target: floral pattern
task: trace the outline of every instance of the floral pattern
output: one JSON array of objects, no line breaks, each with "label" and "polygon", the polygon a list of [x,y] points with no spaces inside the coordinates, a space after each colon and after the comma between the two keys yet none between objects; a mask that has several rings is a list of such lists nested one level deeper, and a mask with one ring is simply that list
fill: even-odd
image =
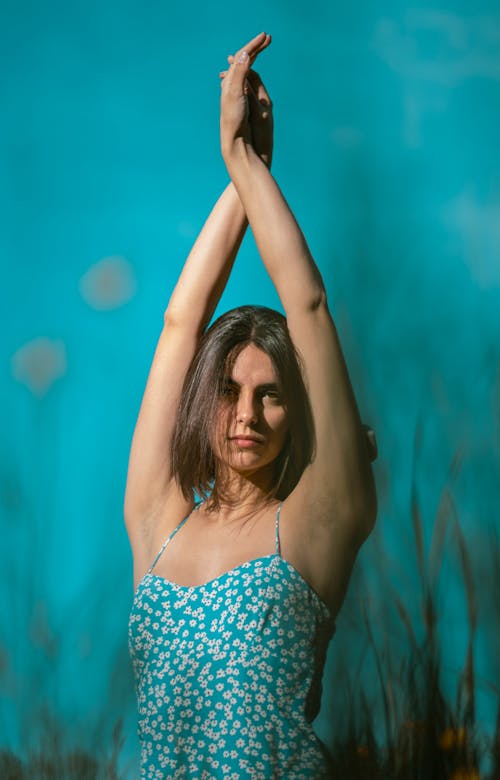
[{"label": "floral pattern", "polygon": [[330,777],[326,750],[310,725],[318,713],[321,696],[321,681],[327,649],[335,624],[327,606],[291,564],[279,555],[278,512],[276,523],[276,553],[251,560],[200,586],[181,586],[152,573],[152,568],[181,523],[163,545],[155,561],[136,589],[129,621],[129,646],[134,670],[139,716],[138,731],[141,744],[141,780],[212,780],[217,777],[229,780],[253,779],[322,780]]}]

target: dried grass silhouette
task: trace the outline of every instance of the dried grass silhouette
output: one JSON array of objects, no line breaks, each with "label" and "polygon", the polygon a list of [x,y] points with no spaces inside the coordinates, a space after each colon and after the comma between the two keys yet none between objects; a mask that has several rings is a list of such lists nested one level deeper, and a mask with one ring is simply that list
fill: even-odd
[{"label": "dried grass silhouette", "polygon": [[[498,689],[491,685],[497,696],[497,717],[492,736],[482,734],[477,723],[475,700],[477,682],[475,670],[474,641],[478,624],[477,597],[473,565],[459,521],[457,510],[449,486],[443,490],[436,516],[428,554],[424,542],[424,526],[417,494],[415,473],[412,480],[411,516],[420,590],[418,595],[421,618],[417,625],[398,593],[392,591],[389,605],[393,604],[406,635],[407,643],[404,659],[396,663],[394,651],[377,643],[373,622],[368,609],[369,600],[362,598],[360,607],[368,646],[374,661],[383,716],[383,738],[380,740],[380,725],[365,692],[351,680],[346,683],[349,690],[345,731],[340,735],[333,735],[334,777],[356,780],[500,780],[500,701]],[[437,602],[438,584],[446,541],[451,542],[458,561],[465,600],[468,628],[467,650],[462,670],[458,677],[455,702],[451,702],[443,693],[440,622]],[[500,545],[497,535],[492,535],[489,546],[489,560],[483,563],[494,598],[499,619]],[[460,469],[461,456],[457,455],[451,466],[450,478]],[[415,449],[419,448],[417,431]]]}]

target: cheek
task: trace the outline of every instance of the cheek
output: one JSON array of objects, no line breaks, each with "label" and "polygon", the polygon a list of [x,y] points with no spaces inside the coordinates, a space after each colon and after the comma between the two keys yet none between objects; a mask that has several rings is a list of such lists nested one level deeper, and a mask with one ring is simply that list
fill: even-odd
[{"label": "cheek", "polygon": [[272,415],[268,420],[269,427],[273,430],[274,436],[277,440],[284,440],[289,430],[288,420],[286,412],[282,409],[276,409]]},{"label": "cheek", "polygon": [[216,455],[219,457],[225,447],[230,425],[232,407],[225,404],[221,404],[216,412],[212,433],[210,437],[210,443]]}]

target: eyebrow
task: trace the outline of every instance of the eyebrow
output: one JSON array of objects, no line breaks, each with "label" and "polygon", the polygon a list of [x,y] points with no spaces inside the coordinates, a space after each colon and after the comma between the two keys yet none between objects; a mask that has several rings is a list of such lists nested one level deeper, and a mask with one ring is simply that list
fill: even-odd
[{"label": "eyebrow", "polygon": [[[266,391],[273,390],[278,392],[279,388],[277,383],[265,383],[260,385],[255,388],[260,391]],[[241,386],[238,382],[230,377],[225,377],[224,381],[228,385],[238,388]]]}]

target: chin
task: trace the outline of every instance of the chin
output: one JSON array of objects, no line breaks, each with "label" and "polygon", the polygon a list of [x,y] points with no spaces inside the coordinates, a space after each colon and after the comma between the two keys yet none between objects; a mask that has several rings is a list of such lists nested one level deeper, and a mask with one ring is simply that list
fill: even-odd
[{"label": "chin", "polygon": [[251,476],[259,472],[274,468],[275,458],[262,462],[261,458],[255,458],[245,454],[239,459],[232,459],[225,464],[229,467],[229,469],[237,473],[242,476]]}]

